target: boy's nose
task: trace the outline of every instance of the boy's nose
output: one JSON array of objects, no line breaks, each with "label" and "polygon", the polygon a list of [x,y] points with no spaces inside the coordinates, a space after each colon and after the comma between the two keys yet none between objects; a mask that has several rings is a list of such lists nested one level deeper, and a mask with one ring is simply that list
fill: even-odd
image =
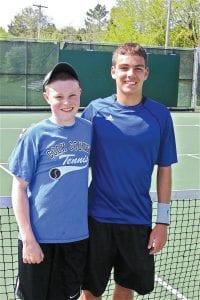
[{"label": "boy's nose", "polygon": [[71,102],[70,101],[68,98],[64,98],[63,101],[63,102],[67,104]]},{"label": "boy's nose", "polygon": [[134,75],[135,71],[134,73],[134,69],[130,68],[127,73],[128,73],[129,77],[130,76]]}]

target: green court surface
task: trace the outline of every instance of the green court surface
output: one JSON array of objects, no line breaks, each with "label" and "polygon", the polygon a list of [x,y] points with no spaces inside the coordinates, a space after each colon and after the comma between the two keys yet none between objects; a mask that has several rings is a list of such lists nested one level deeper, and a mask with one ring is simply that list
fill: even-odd
[{"label": "green court surface", "polygon": [[[200,289],[199,285],[200,279],[200,242],[199,238],[200,220],[200,120],[200,114],[193,112],[172,112],[172,116],[174,124],[178,156],[178,163],[173,166],[173,183],[172,204],[171,225],[169,229],[169,238],[168,243],[161,254],[156,255],[156,266],[155,289],[150,295],[142,296],[136,296],[135,299],[158,299],[156,300],[178,299],[189,300],[200,299]],[[17,229],[11,208],[3,208],[5,201],[10,198],[12,177],[8,169],[7,161],[12,149],[16,142],[23,128],[26,128],[44,118],[48,117],[51,113],[31,112],[27,113],[23,112],[12,112],[8,113],[0,113],[0,176],[0,214],[3,234],[1,231],[0,244],[0,261],[0,300],[14,300],[13,287],[14,282],[17,272],[17,258],[16,253]],[[110,283],[104,295],[104,299],[111,299],[113,287],[112,277]],[[152,178],[152,191],[156,191],[156,168]],[[153,192],[152,199],[156,198]]]}]

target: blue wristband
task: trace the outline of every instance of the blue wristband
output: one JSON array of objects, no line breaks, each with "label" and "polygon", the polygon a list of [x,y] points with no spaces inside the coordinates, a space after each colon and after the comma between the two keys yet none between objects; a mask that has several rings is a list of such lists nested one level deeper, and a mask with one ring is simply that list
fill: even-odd
[{"label": "blue wristband", "polygon": [[169,225],[170,223],[170,204],[166,203],[162,203],[158,202],[157,209],[157,218],[156,223],[159,224],[164,224]]}]

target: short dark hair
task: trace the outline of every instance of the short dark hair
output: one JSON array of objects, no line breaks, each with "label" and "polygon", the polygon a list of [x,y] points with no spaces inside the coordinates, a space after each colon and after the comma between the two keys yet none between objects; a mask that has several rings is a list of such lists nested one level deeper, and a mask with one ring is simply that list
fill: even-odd
[{"label": "short dark hair", "polygon": [[136,43],[124,43],[116,48],[113,53],[112,60],[112,65],[114,66],[116,65],[118,56],[121,55],[140,56],[144,58],[145,62],[145,68],[147,65],[147,55],[146,51],[140,44]]}]

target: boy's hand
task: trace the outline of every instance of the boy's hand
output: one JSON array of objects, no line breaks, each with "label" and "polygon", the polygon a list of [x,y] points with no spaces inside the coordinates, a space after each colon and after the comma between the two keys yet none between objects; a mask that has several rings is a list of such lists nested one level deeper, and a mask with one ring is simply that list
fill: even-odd
[{"label": "boy's hand", "polygon": [[23,241],[23,261],[24,263],[33,264],[38,264],[42,262],[44,258],[44,255],[42,250],[39,244],[35,241]]},{"label": "boy's hand", "polygon": [[166,243],[167,239],[167,232],[168,228],[167,225],[163,224],[156,224],[151,233],[150,236],[148,247],[148,248],[150,251],[149,253],[152,255],[157,253],[162,250]]}]

